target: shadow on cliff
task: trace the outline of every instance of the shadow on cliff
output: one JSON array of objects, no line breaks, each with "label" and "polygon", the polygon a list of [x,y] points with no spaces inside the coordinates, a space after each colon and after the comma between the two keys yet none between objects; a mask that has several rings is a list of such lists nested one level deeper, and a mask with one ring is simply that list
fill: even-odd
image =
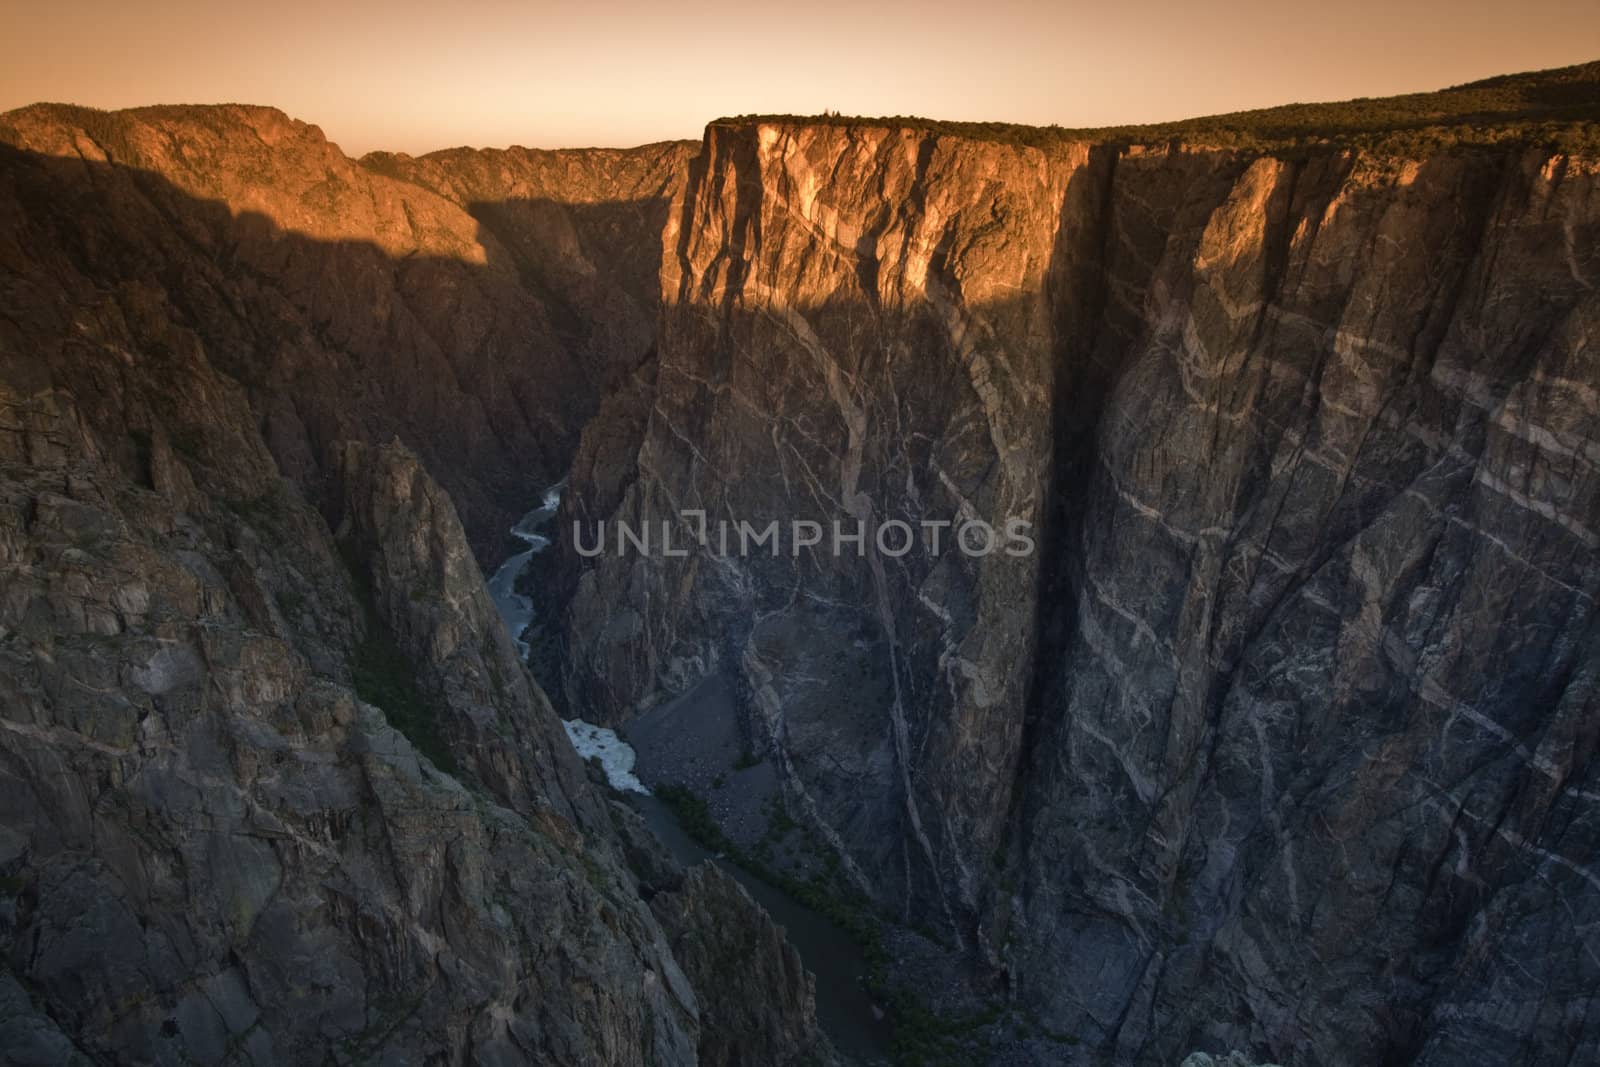
[{"label": "shadow on cliff", "polygon": [[[1048,365],[1026,383],[1042,385],[1047,459],[1033,631],[1015,650],[1027,697],[982,722],[941,720],[946,653],[928,616],[972,609],[920,554],[889,564],[894,629],[882,625],[869,567],[836,568],[827,581],[781,561],[748,565],[753,594],[690,601],[680,593],[689,565],[634,566],[597,599],[628,635],[615,656],[587,664],[578,702],[623,722],[669,671],[679,684],[742,654],[838,683],[782,705],[782,728],[804,727],[818,751],[806,785],[834,807],[824,812],[882,907],[963,949],[1013,942],[1013,958],[1037,963],[1019,998],[1071,1033],[1110,1052],[1175,1062],[1185,1047],[1266,1047],[1286,1057],[1325,1036],[1329,1018],[1281,1020],[1227,984],[1240,965],[1229,925],[1253,906],[1274,943],[1298,949],[1315,941],[1304,917],[1271,895],[1274,874],[1330,838],[1322,821],[1337,801],[1374,803],[1335,756],[1409,728],[1432,747],[1430,714],[1403,671],[1338,704],[1292,677],[1275,689],[1240,665],[1252,644],[1325,651],[1320,633],[1296,632],[1295,600],[1319,574],[1339,597],[1355,591],[1341,555],[1441,457],[1430,450],[1363,434],[1349,460],[1365,474],[1298,508],[1313,531],[1286,570],[1228,584],[1197,579],[1196,549],[1109,528],[1120,506],[1115,459],[1152,459],[1139,439],[1172,432],[1174,453],[1149,481],[1181,501],[1214,453],[1228,462],[1225,542],[1270,541],[1296,473],[1275,470],[1274,458],[1318,434],[1323,375],[1335,364],[1353,293],[1343,284],[1295,286],[1295,242],[1316,240],[1357,159],[1336,149],[1286,161],[1178,151],[1136,160],[1099,148],[1069,182],[1043,291],[970,307],[979,328],[1025,338],[1041,304],[1049,317]],[[848,296],[792,303],[753,288],[760,245],[761,187],[736,175],[753,164],[735,145],[718,176],[691,175],[690,192],[719,202],[722,249],[680,278],[678,303],[663,310],[660,357],[609,402],[610,468],[587,457],[568,515],[658,518],[687,498],[710,508],[734,499],[751,519],[765,521],[760,505],[824,495],[818,476],[860,437],[859,489],[879,503],[935,499],[946,490],[925,477],[934,457],[960,493],[990,507],[996,467],[983,446],[935,455],[937,443],[970,432],[950,394],[974,386],[952,351],[948,325],[923,304],[886,309],[872,297],[871,234],[852,243],[818,230],[812,255],[842,260],[817,273]],[[1407,180],[1405,197],[1434,206],[1415,221],[1430,299],[1372,334],[1391,358],[1377,416],[1416,421],[1436,441],[1472,434],[1476,408],[1430,382],[1443,343],[1485,273],[1481,251],[1495,206],[1521,195],[1517,155],[1429,158]],[[1414,1060],[1494,888],[1525,878],[1529,864],[1475,828],[1473,876],[1420,882],[1429,904],[1420,919],[1383,914],[1385,941],[1352,946],[1348,988],[1381,987],[1386,1008],[1361,1027],[1362,1046],[1386,1063]],[[1099,713],[1071,692],[1075,674],[1093,675],[1104,657],[1083,636],[1096,595],[1091,548],[1120,539],[1151,552],[1132,563],[1127,610],[1151,635],[1108,629],[1113,652],[1183,641],[1195,667],[1180,695],[1151,676],[1114,676],[1088,699],[1134,691],[1151,712],[1124,751],[1094,732],[1080,761],[1072,721]],[[1288,737],[1270,800],[1300,818],[1291,837],[1261,818],[1263,777],[1229,767],[1257,743],[1251,709],[1273,705],[1328,752]],[[1520,319],[1485,376],[1496,403],[1528,375],[1561,318],[1555,308]],[[1570,668],[1542,677],[1519,661],[1501,694],[1525,698],[1507,721],[1531,748]],[[1333,911],[1361,914],[1360,895],[1329,865],[1304,876]],[[1240,812],[1225,862],[1209,868],[1207,812]],[[1260,234],[1215,236],[1200,255],[1214,215],[1231,201]],[[1188,399],[1174,365],[1207,361],[1217,395]],[[805,625],[754,637],[750,619],[780,617],[790,600],[807,600]],[[947,238],[931,250],[928,276],[959,299]],[[1248,433],[1224,449],[1224,403],[1252,420]],[[1214,609],[1199,617],[1181,613],[1189,582]],[[1363,185],[1350,192],[1353,215],[1388,195]],[[917,361],[897,379],[888,353],[898,345]],[[676,259],[687,267],[690,204],[686,202]],[[1435,608],[1445,618],[1464,592],[1451,583]],[[1485,765],[1506,758],[1504,739],[1488,738]],[[1308,334],[1277,337],[1280,310]],[[595,643],[563,650],[569,665],[594,654]],[[664,492],[626,499],[639,476]],[[1263,385],[1274,362],[1294,388]],[[1009,375],[1034,351],[1016,344]],[[889,724],[891,703],[903,704],[906,722]],[[1154,995],[1162,1013],[1139,1014]]]},{"label": "shadow on cliff", "polygon": [[[598,397],[613,391],[646,355],[653,341],[660,302],[661,238],[669,216],[670,197],[660,196],[634,200],[579,202],[540,198],[469,202],[465,209],[480,225],[480,240],[491,249],[491,264],[506,262],[515,269],[525,289],[542,303],[552,328],[570,352],[582,359],[573,372],[598,382]],[[580,426],[599,407],[597,398],[581,413],[572,413]]]},{"label": "shadow on cliff", "polygon": [[[962,618],[935,623],[922,589],[939,587],[954,568],[975,598],[979,582],[971,565],[914,551],[887,564],[893,623],[880,619],[870,565],[841,569],[806,590],[820,605],[809,634],[849,633],[826,670],[841,685],[821,701],[852,710],[849,725],[822,708],[816,713],[854,758],[885,745],[892,751],[876,769],[839,769],[840,787],[860,790],[827,821],[849,830],[845,846],[876,897],[965,951],[985,942],[986,900],[959,899],[966,869],[1000,880],[1025,850],[1010,849],[1042,724],[1062,712],[1052,694],[1062,668],[1049,653],[1066,645],[1083,579],[1070,560],[1097,460],[1096,442],[1144,320],[1140,300],[1111,296],[1111,260],[1131,258],[1114,246],[1111,200],[1118,151],[1098,146],[1067,182],[1043,275],[1034,290],[969,303],[952,227],[927,250],[927,294],[909,294],[889,307],[879,289],[875,231],[818,250],[846,262],[819,274],[838,289],[817,300],[747,290],[760,270],[762,199],[760,184],[733,176],[758,166],[751,144],[725,146],[732,161],[708,174],[704,155],[694,163],[678,227],[676,299],[662,311],[661,358],[646,363],[627,388],[611,395],[581,448],[563,518],[593,524],[615,515],[642,474],[665,487],[667,497],[755,521],[794,515],[825,522],[845,515],[811,511],[847,443],[861,453],[853,487],[873,500],[879,516],[924,515],[923,502],[995,509],[1005,493],[1040,501],[1038,584],[1021,592],[1022,625],[1017,627],[1004,710],[979,735],[939,714],[950,653],[937,632],[952,624],[960,645],[975,607],[956,595],[949,606]],[[661,694],[662,674],[671,669],[670,693],[686,691],[713,664],[735,664],[748,646],[780,662],[815,637],[799,632],[752,643],[752,618],[780,614],[799,582],[819,575],[783,561],[748,562],[756,598],[681,610],[691,639],[677,646],[676,591],[701,578],[662,560],[599,597],[633,636],[614,644],[583,633],[548,657],[567,665],[567,696],[584,714],[616,725]],[[697,273],[690,264],[696,196],[729,206],[714,264]],[[1148,291],[1176,205],[1163,216],[1140,220],[1136,239],[1144,273],[1115,279],[1140,295]],[[1206,214],[1223,201],[1247,160],[1181,185],[1180,203]],[[566,559],[543,591],[562,615],[591,566],[562,544]],[[983,418],[1032,465],[1021,483],[1008,482],[1008,457],[990,448]],[[1210,157],[1176,152],[1162,165],[1189,179],[1211,166]],[[978,793],[953,767],[1001,771]],[[905,708],[905,737],[886,742],[890,734],[891,705]],[[914,191],[925,180],[931,141],[918,151]],[[940,304],[963,309],[959,344]],[[633,580],[650,568],[660,579]],[[1006,599],[989,594],[987,611]]]},{"label": "shadow on cliff", "polygon": [[[3,308],[7,347],[31,384],[66,387],[115,416],[119,375],[139,375],[141,345],[168,347],[194,340],[212,365],[244,388],[280,470],[326,507],[328,447],[337,440],[402,440],[417,452],[454,498],[480,562],[487,570],[506,553],[506,530],[568,466],[582,427],[598,408],[601,396],[646,353],[654,327],[663,199],[582,205],[536,200],[470,204],[485,262],[429,254],[390,255],[373,242],[309,238],[261,213],[189,194],[158,173],[124,165],[45,155],[0,144],[0,255],[9,278]],[[544,235],[557,235],[574,260],[570,266],[538,253]],[[124,324],[135,339],[134,350],[117,356],[112,338]],[[204,428],[174,409],[178,440]],[[131,439],[120,458],[132,466],[137,449]]]},{"label": "shadow on cliff", "polygon": [[[102,427],[121,425],[120,403],[146,354],[177,343],[193,344],[246,391],[279,468],[328,509],[324,464],[333,441],[403,439],[449,491],[486,566],[503,555],[503,531],[568,469],[592,415],[613,408],[612,466],[591,477],[572,505],[610,516],[628,485],[661,388],[654,281],[668,205],[661,199],[580,206],[539,200],[471,204],[486,262],[422,255],[394,258],[367,241],[321,241],[286,230],[270,218],[191,196],[152,172],[0,149],[0,262],[7,276],[0,309],[3,373],[31,388],[69,388]],[[1051,466],[1044,479],[1039,586],[1020,718],[1015,736],[997,737],[999,781],[952,781],[940,765],[959,726],[928,716],[914,721],[908,748],[918,760],[880,794],[858,798],[861,864],[880,880],[873,888],[962,945],[977,945],[1009,875],[1070,864],[1070,857],[1037,854],[1054,839],[1036,829],[1054,793],[1036,790],[1064,743],[1066,659],[1088,584],[1082,545],[1093,521],[1100,437],[1139,350],[1145,307],[1171,232],[1197,232],[1180,212],[1204,217],[1226,197],[1239,170],[1177,183],[1180,201],[1145,218],[1113,212],[1113,183],[1123,162],[1099,148],[1069,186],[1042,299],[1050,316],[1044,435]],[[1144,973],[1181,951],[1194,970],[1173,980],[1178,994],[1200,985],[1211,967],[1212,916],[1230,914],[1230,898],[1279,861],[1272,835],[1255,830],[1225,880],[1207,889],[1149,877],[1138,867],[1157,808],[1133,797],[1112,827],[1073,827],[1130,848],[1106,848],[1139,891],[1179,915],[1112,961],[1097,980],[1114,1012],[1070,1018],[1092,1043],[1115,1043]],[[1486,890],[1464,889],[1433,899],[1423,922],[1391,954],[1419,977],[1394,993],[1377,1046],[1408,1059]],[[889,320],[864,296],[799,309],[853,361],[852,374],[896,338],[916,353],[949,343],[927,310]],[[723,292],[684,293],[685,299],[718,300],[718,321],[696,325],[692,308],[672,328],[704,330],[702,342],[731,357],[759,314],[736,309],[755,205],[741,186],[729,254],[736,266]],[[943,390],[970,385],[956,367],[919,371],[881,406],[884,416],[915,416],[939,432],[960,430]],[[846,676],[842,698],[863,709],[895,683],[931,704],[939,647],[898,659],[898,677]],[[1197,701],[1211,718],[1175,760],[1184,787],[1209,776],[1228,671],[1220,669]],[[1069,960],[1071,935],[1127,936],[1130,916],[1105,914],[1087,893],[1061,902],[1062,963]],[[975,795],[993,809],[969,836],[915,845],[913,811],[931,826]],[[1330,519],[1319,564],[1404,483],[1356,495]],[[571,269],[543,257],[544,242],[572,239],[581,247],[614,249],[620,268],[613,285],[604,262]],[[904,464],[887,449],[877,457],[880,486],[929,460],[929,443],[907,436]],[[1281,598],[1260,604],[1217,646],[1222,664],[1275,612]],[[755,451],[731,451],[746,466],[713,472],[728,482],[782,481]],[[1028,323],[1042,294],[975,309],[987,322]],[[1445,325],[1428,321],[1414,338],[1412,381],[1425,377]],[[1269,274],[1280,270],[1292,215],[1317,216],[1309,207],[1277,216],[1268,234]],[[948,900],[961,861],[976,861],[981,898],[974,907]],[[783,389],[784,369],[773,355],[755,381],[708,381],[710,388]],[[135,428],[126,424],[113,456],[137,480],[142,449]],[[177,442],[209,428],[174,400],[165,414]],[[1229,1033],[1290,1049],[1295,1039],[1248,1018]],[[1269,475],[1263,462],[1244,472],[1240,496],[1253,494]],[[654,243],[637,262],[622,255],[640,230]],[[913,558],[904,588],[915,591],[932,568]],[[1295,781],[1288,801],[1305,803],[1322,781]],[[956,475],[982,486],[989,472],[977,465]],[[863,629],[878,625],[872,610],[851,607]],[[639,657],[619,669],[639,673],[657,665]],[[871,651],[890,645],[895,635],[868,635]],[[1389,694],[1392,714],[1405,711],[1405,694]],[[904,599],[903,618],[918,618],[914,597]],[[1258,783],[1223,783],[1245,797]],[[704,160],[695,161],[690,183],[704,181]],[[1204,1020],[1192,1020],[1196,1036],[1212,1036]]]},{"label": "shadow on cliff", "polygon": [[[1414,197],[1447,207],[1415,224],[1431,260],[1419,274],[1431,297],[1364,339],[1386,344],[1375,425],[1404,425],[1478,455],[1458,469],[1440,453],[1364,433],[1349,451],[1347,476],[1325,495],[1284,501],[1297,479],[1272,467],[1286,442],[1320,442],[1319,408],[1338,382],[1338,330],[1349,316],[1347,288],[1309,288],[1290,266],[1293,243],[1308,248],[1329,216],[1329,190],[1344,188],[1354,159],[1334,154],[1283,161],[1287,171],[1262,201],[1257,291],[1224,293],[1255,309],[1207,336],[1196,271],[1151,273],[1141,263],[1198,261],[1192,248],[1164,242],[1196,239],[1206,223],[1109,212],[1097,263],[1103,289],[1081,288],[1094,325],[1084,332],[1067,300],[1059,335],[1079,358],[1063,364],[1057,395],[1056,449],[1039,636],[1033,689],[1012,826],[1037,877],[1014,864],[1035,953],[1061,969],[1024,994],[1081,1035],[1123,1055],[1172,1055],[1182,1047],[1267,1047],[1280,1059],[1326,1039],[1329,1015],[1286,1023],[1261,1016],[1224,1024],[1221,1010],[1196,1007],[1195,989],[1229,980],[1232,927],[1245,908],[1268,914],[1273,944],[1314,945],[1314,926],[1270,886],[1274,867],[1304,863],[1297,875],[1318,894],[1318,915],[1363,912],[1349,872],[1303,859],[1328,845],[1327,812],[1380,804],[1395,782],[1374,789],[1341,755],[1415,734],[1404,768],[1412,787],[1447,749],[1406,653],[1359,683],[1360,695],[1330,694],[1303,680],[1268,681],[1282,665],[1328,653],[1299,601],[1317,582],[1337,600],[1363,595],[1352,547],[1420,484],[1443,471],[1467,484],[1484,448],[1482,423],[1558,344],[1567,293],[1502,331],[1472,329],[1490,275],[1484,252],[1495,214],[1529,193],[1516,154],[1431,157],[1416,168]],[[1539,868],[1477,826],[1461,839],[1459,879],[1438,877],[1444,859],[1417,879],[1428,904],[1413,917],[1375,914],[1361,936],[1335,947],[1356,962],[1350,988],[1383,987],[1384,1006],[1359,1035],[1374,1062],[1413,1063],[1455,995],[1473,935]],[[1497,667],[1458,691],[1492,722],[1468,774],[1501,773],[1521,791],[1518,805],[1546,795],[1540,772],[1496,770],[1522,745],[1534,750],[1571,684],[1585,637],[1534,643],[1534,654],[1496,652]],[[1135,537],[1128,513],[1150,504],[1157,525],[1169,520],[1161,498],[1118,503],[1131,462],[1158,460],[1168,448],[1170,501],[1180,504],[1191,476],[1212,474],[1177,451],[1228,460],[1217,475],[1232,479],[1220,516],[1222,551],[1244,556],[1256,521],[1264,546],[1279,523],[1309,525],[1281,573],[1211,576],[1196,544]],[[1306,393],[1246,400],[1251,436],[1229,454],[1212,435],[1228,435],[1220,414],[1200,433],[1149,413],[1152,355],[1204,361],[1210,346],[1242,359],[1227,386],[1179,405],[1241,406],[1254,361],[1281,362],[1305,377]],[[1202,830],[1206,811],[1252,812],[1260,779],[1229,780],[1229,761],[1258,746],[1274,802],[1300,819],[1292,833],[1253,825],[1233,842]],[[1432,375],[1454,329],[1471,336],[1464,358],[1486,385],[1477,405],[1438,387]],[[1139,292],[1157,318],[1168,304],[1191,309],[1195,337],[1152,338],[1122,294]],[[1124,585],[1142,598],[1119,601],[1104,569],[1118,539],[1135,543],[1119,558],[1156,576]],[[1160,652],[1140,657],[1141,638],[1104,625],[1104,617],[1128,609],[1179,665],[1168,679]],[[1318,327],[1317,339],[1263,347],[1279,310]],[[1386,533],[1449,568],[1428,523]],[[1449,581],[1428,611],[1442,621],[1472,602],[1469,582]],[[1105,738],[1098,700],[1120,713],[1151,715],[1143,727]],[[1293,725],[1272,768],[1264,723],[1280,708]],[[1366,834],[1398,833],[1401,815],[1367,813]],[[1188,193],[1207,212],[1228,192],[1196,182]],[[1431,828],[1404,825],[1408,848],[1421,849]],[[1140,437],[1164,428],[1181,436],[1146,450]],[[1470,638],[1515,628],[1509,610]],[[1129,887],[1142,902],[1111,909],[1105,899]],[[1219,875],[1205,865],[1220,850],[1233,849]],[[1120,764],[1096,772],[1096,758],[1109,751]],[[1070,995],[1075,957],[1087,960]],[[1052,880],[1064,866],[1083,881]],[[1188,837],[1168,854],[1175,827]],[[1515,639],[1488,638],[1509,651]],[[1117,817],[1096,827],[1097,811]]]}]

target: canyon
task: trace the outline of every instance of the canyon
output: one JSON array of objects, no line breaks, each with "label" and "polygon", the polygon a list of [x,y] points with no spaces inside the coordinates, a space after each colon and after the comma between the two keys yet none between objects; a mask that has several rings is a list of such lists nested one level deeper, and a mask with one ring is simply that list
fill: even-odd
[{"label": "canyon", "polygon": [[[623,150],[470,150],[348,158],[315,128],[268,108],[25,109],[0,116],[0,532],[1,1043],[47,1062],[841,1063],[817,1019],[815,982],[766,910],[716,866],[683,867],[567,740],[563,718],[631,736],[645,781],[705,813],[719,842],[874,934],[902,1058],[996,1063],[1177,1064],[1191,1053],[1297,1064],[1578,1063],[1600,1056],[1600,776],[1600,353],[1600,63],[1418,98],[1335,111],[1290,138],[1273,118],[1100,134],[892,120],[750,117],[712,121],[702,139]],[[698,519],[930,528],[1026,523],[1028,553],[807,547],[733,555],[695,542]],[[565,479],[546,548],[520,581],[537,623],[508,633],[483,580],[528,543],[506,532]],[[606,523],[670,531],[685,555],[583,554],[571,533]]]}]

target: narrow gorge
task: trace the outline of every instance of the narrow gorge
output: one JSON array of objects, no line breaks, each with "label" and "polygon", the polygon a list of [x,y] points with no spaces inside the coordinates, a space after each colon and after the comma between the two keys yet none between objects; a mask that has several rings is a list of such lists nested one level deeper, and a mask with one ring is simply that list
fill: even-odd
[{"label": "narrow gorge", "polygon": [[[854,969],[901,1062],[1177,1065],[1193,1052],[1284,1064],[1583,1063],[1600,1056],[1600,706],[1600,63],[1373,106],[1372,125],[1291,135],[1271,117],[1104,133],[833,117],[717,119],[701,139],[622,150],[473,150],[347,157],[317,129],[268,108],[23,109],[0,115],[0,1041],[39,1062],[801,1064],[872,1059],[818,1024]],[[630,739],[640,777],[710,851],[761,877],[749,884],[665,847],[591,739]],[[826,973],[756,901],[770,883],[861,943]],[[729,553],[701,535],[709,524],[775,521],[783,545]],[[679,553],[585,549],[620,526],[670,539]],[[1027,551],[966,551],[959,529],[1027,530]],[[869,531],[859,543],[790,543],[793,523]],[[869,533],[891,521],[915,533],[900,552]]]}]

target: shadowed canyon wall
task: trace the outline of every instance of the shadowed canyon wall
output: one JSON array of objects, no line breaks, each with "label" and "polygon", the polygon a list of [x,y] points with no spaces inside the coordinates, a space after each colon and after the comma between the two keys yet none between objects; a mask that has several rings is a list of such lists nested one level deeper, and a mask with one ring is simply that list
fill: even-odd
[{"label": "shadowed canyon wall", "polygon": [[1423,158],[1326,148],[1286,158],[1182,147],[1019,146],[891,127],[736,122],[712,126],[666,229],[658,355],[585,431],[563,520],[674,523],[678,545],[694,541],[693,508],[727,520],[1032,520],[1040,543],[1031,557],[794,553],[580,560],[569,544],[565,663],[568,702],[617,721],[716,672],[733,681],[753,743],[779,770],[789,800],[838,851],[845,881],[987,962],[1047,1025],[1131,1062],[1168,1063],[1199,1044],[1255,1048],[1298,1063],[1458,1062],[1468,1048],[1507,1062],[1560,1061],[1595,1053],[1595,727],[1600,528],[1600,368],[1591,339],[1600,320],[1597,162],[1521,148],[1444,148]]},{"label": "shadowed canyon wall", "polygon": [[[22,1062],[518,1062],[643,1064],[793,1060],[828,1053],[816,1030],[812,983],[772,922],[738,887],[678,870],[633,813],[592,783],[492,605],[455,501],[474,522],[481,553],[560,469],[605,375],[582,364],[504,251],[461,206],[349,162],[314,129],[263,108],[161,109],[116,115],[38,107],[0,120],[0,490],[0,960],[0,1050]],[[731,939],[754,974],[742,1012],[731,1014],[703,957]]]},{"label": "shadowed canyon wall", "polygon": [[[321,493],[332,441],[404,439],[439,477],[460,510],[481,561],[497,560],[506,529],[526,510],[535,491],[559,478],[615,364],[629,368],[647,352],[656,290],[642,291],[634,261],[652,264],[659,258],[659,226],[635,225],[658,215],[686,151],[675,145],[607,154],[606,166],[572,167],[572,153],[539,153],[504,190],[472,170],[440,193],[391,175],[412,167],[436,177],[452,158],[375,157],[370,168],[347,158],[315,128],[267,108],[151,108],[111,113],[42,105],[5,115],[0,134],[13,147],[56,158],[60,184],[48,198],[50,216],[123,238],[87,246],[84,255],[120,256],[115,269],[165,289],[178,314],[209,342],[220,369],[246,389],[265,439],[285,474]],[[592,337],[574,322],[612,323]],[[479,203],[502,193],[530,201]]]},{"label": "shadowed canyon wall", "polygon": [[[381,1056],[636,1063],[794,1059],[817,1050],[811,985],[768,918],[724,878],[674,871],[633,814],[593,787],[481,588],[512,521],[569,471],[547,586],[558,704],[613,726],[704,683],[735,695],[741,733],[835,862],[834,887],[943,940],[1077,1062],[1176,1063],[1189,1048],[1241,1048],[1288,1063],[1580,1062],[1600,1054],[1596,782],[1600,465],[1600,162],[1512,145],[1374,152],[1321,145],[1291,153],[1047,140],[1029,144],[889,125],[719,121],[700,143],[590,152],[470,151],[348,160],[316,130],[264,108],[149,109],[113,114],[41,106],[0,118],[0,525],[4,823],[1,994],[43,1049],[204,1060]],[[581,558],[570,524],[626,520],[692,542],[688,508],[728,522],[1030,522],[1032,553],[932,551],[793,552]],[[721,961],[742,958],[753,1003],[730,999]]]}]

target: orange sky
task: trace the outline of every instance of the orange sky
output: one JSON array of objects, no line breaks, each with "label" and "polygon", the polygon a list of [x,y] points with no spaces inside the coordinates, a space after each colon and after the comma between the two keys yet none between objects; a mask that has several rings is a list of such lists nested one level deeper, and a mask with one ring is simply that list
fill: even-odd
[{"label": "orange sky", "polygon": [[698,0],[673,5],[631,0],[584,0],[578,3],[421,0],[277,0],[248,6],[216,0],[157,3],[0,0],[0,111],[43,99],[109,107],[154,103],[233,101],[274,105],[320,126],[351,155],[379,147],[416,152],[460,144],[559,146],[632,143],[696,135],[710,117],[752,112],[896,114],[1081,126],[1160,120],[1294,101],[1328,100],[1430,89],[1490,75],[1600,59],[1600,3],[1595,0],[1337,0],[1327,5],[1269,0],[1218,2],[983,0],[977,3],[811,0],[770,3]]}]

